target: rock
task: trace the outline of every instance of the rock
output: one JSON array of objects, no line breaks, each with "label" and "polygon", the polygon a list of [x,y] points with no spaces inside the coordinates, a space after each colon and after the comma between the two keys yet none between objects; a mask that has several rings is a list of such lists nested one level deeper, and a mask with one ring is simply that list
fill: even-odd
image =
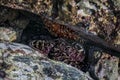
[{"label": "rock", "polygon": [[[119,0],[57,0],[60,1],[66,1],[60,5],[59,3],[59,7],[57,13],[58,13],[58,17],[55,19],[60,19],[64,21],[62,22],[67,22],[73,24],[78,24],[79,22],[79,27],[83,27],[83,26],[87,29],[93,33],[97,35],[103,39],[107,40],[105,41],[110,41],[110,43],[113,43],[114,40],[115,44],[119,44],[119,33],[118,35],[114,35],[117,34],[117,30],[119,29],[119,15],[120,5],[119,7],[120,2]],[[49,16],[52,15],[52,5],[54,4],[50,2],[53,0],[26,0],[28,1],[22,0],[10,0],[8,1],[4,0],[0,0],[0,4],[3,5],[7,6],[12,8],[25,10],[39,14],[40,12],[44,12],[48,14]],[[103,57],[105,56],[104,54],[100,61],[103,63],[99,62],[98,65],[94,65],[97,67],[96,71],[95,71],[97,75],[100,80],[104,78],[104,79],[108,79],[112,80],[117,79],[117,73],[118,67],[117,69],[118,62],[117,58],[114,57],[109,55],[111,57]],[[15,19],[15,17],[11,18],[7,14],[8,19],[2,17],[0,21],[4,20],[10,20],[10,21]],[[2,70],[0,76],[4,76],[4,72]],[[52,80],[52,78],[48,77],[46,79]],[[24,23],[25,22],[21,22],[20,24]],[[22,27],[24,26],[20,26],[20,28]],[[18,24],[15,25],[19,25],[19,22]],[[114,10],[114,7],[116,9]],[[116,40],[113,39],[117,38],[116,39]],[[103,74],[103,75],[100,74],[104,73]],[[112,1],[112,3],[110,2]],[[21,21],[23,21],[22,19]],[[15,22],[17,22],[16,20]]]},{"label": "rock", "polygon": [[18,17],[18,13],[14,11],[12,11],[5,9],[0,9],[0,22],[2,22],[7,21],[5,20],[11,21],[17,18],[15,17]]},{"label": "rock", "polygon": [[118,80],[118,74],[119,66],[118,68],[119,62],[119,58],[118,58],[114,56],[109,55],[104,52],[100,49],[95,47],[95,48],[90,47],[92,48],[89,50],[88,61],[90,65],[90,69],[89,70],[90,76],[96,80]]},{"label": "rock", "polygon": [[54,61],[49,59],[45,57],[37,51],[25,45],[16,43],[12,43],[4,42],[5,43],[0,43],[0,75],[1,80],[33,80],[92,80],[89,76],[85,75],[82,71],[79,71],[79,70],[75,68],[60,62]]},{"label": "rock", "polygon": [[115,44],[120,45],[120,30],[118,33],[118,37],[117,35],[116,38],[114,41]]},{"label": "rock", "polygon": [[[42,12],[46,12],[44,13],[52,17],[53,14],[56,14],[57,14],[56,19],[58,19],[64,22],[66,22],[75,25],[81,23],[79,24],[83,26],[78,26],[80,27],[84,27],[89,30],[89,28],[91,32],[95,34],[96,34],[100,35],[98,36],[108,41],[114,42],[112,41],[112,37],[113,38],[117,36],[110,36],[117,33],[116,30],[118,22],[119,17],[115,15],[119,14],[119,9],[115,9],[116,7],[119,8],[118,4],[119,6],[120,1],[116,0],[117,1],[110,0],[112,1],[106,0],[84,0],[86,1],[82,0],[79,1],[75,0],[60,0],[51,2],[53,1],[51,0],[32,0],[28,1],[20,0],[13,0],[6,2],[5,0],[1,0],[0,4],[3,5],[16,9],[20,9],[25,10],[32,12],[36,14],[40,14]],[[91,26],[93,28],[94,26],[94,29],[91,30]],[[82,25],[83,23],[84,25]],[[97,27],[97,31],[96,29]],[[114,12],[115,11],[117,12]],[[53,16],[54,17],[55,15]]]},{"label": "rock", "polygon": [[112,0],[115,6],[116,10],[120,10],[120,1],[118,0]]},{"label": "rock", "polygon": [[16,40],[17,39],[17,35],[16,31],[11,28],[0,27],[0,41],[11,41],[9,42]]},{"label": "rock", "polygon": [[119,80],[118,77],[118,66],[119,58],[112,56],[111,56],[107,54],[103,54],[103,55],[99,61],[98,62],[95,68],[95,71],[97,75],[100,80]]}]

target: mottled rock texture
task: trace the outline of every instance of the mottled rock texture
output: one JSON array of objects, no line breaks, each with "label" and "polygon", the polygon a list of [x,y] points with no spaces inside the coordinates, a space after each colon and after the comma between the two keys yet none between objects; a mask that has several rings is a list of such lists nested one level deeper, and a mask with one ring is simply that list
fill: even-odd
[{"label": "mottled rock texture", "polygon": [[15,31],[11,28],[0,27],[0,41],[13,41],[17,39],[17,35],[16,31]]},{"label": "mottled rock texture", "polygon": [[29,47],[28,46],[16,43],[11,43],[5,42],[7,43],[0,43],[0,76],[1,80],[92,80],[91,78],[86,75],[82,72],[77,69],[63,63],[62,63],[55,61],[49,60],[49,59],[45,57],[37,51],[36,51]]},{"label": "mottled rock texture", "polygon": [[[85,28],[87,30],[88,30],[106,41],[112,44],[118,44],[115,46],[119,45],[120,40],[119,36],[120,28],[120,1],[118,0],[0,0],[0,4],[10,7],[18,9],[28,10],[29,11],[38,14],[42,12],[46,12],[44,13],[52,17],[56,20],[61,20],[64,22],[65,22]],[[93,65],[91,66],[95,66],[99,69],[95,71],[99,79],[104,80],[102,79],[111,80],[115,80],[117,79],[118,71],[117,73],[118,67],[118,58],[108,55],[107,56],[103,54],[102,58],[99,61],[98,65]],[[18,17],[14,12],[9,12],[8,10],[7,14],[6,14],[6,9],[5,11],[1,12],[0,15],[0,22],[6,22],[6,20],[9,21],[15,25],[13,26],[17,26],[18,27],[14,29],[20,30],[20,34],[22,31],[26,26],[29,22],[30,21],[25,19],[27,18],[22,18],[22,20],[19,16],[20,19],[14,21],[15,18]],[[7,15],[6,16],[4,16],[1,14],[5,14]],[[14,17],[9,17],[12,16]],[[102,53],[104,53],[103,51]],[[3,74],[2,76],[4,76]]]}]

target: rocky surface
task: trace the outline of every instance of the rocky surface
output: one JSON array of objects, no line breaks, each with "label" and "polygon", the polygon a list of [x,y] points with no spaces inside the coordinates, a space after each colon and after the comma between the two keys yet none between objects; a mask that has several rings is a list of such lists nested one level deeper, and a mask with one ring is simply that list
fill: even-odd
[{"label": "rocky surface", "polygon": [[103,55],[97,64],[95,68],[96,70],[95,71],[100,80],[120,80],[118,78],[119,74],[117,73],[118,71],[118,63],[119,59],[115,57],[110,57],[112,56],[105,54],[107,55]]},{"label": "rocky surface", "polygon": [[[112,44],[118,44],[115,46],[119,46],[120,38],[119,39],[120,25],[120,18],[119,20],[120,14],[119,16],[120,10],[120,1],[118,0],[73,0],[60,0],[56,1],[55,2],[51,0],[8,0],[0,0],[0,4],[10,7],[18,9],[26,10],[34,13],[39,14],[42,12],[50,16],[54,19],[57,20],[61,20],[66,23],[66,22],[77,26],[82,27],[86,30],[90,31],[91,32],[95,35],[98,35],[99,37]],[[10,26],[14,29],[12,30],[16,30],[19,35],[25,36],[29,36],[28,38],[24,37],[23,40],[25,43],[26,41],[28,42],[34,39],[40,41],[38,40],[44,39],[48,39],[48,36],[49,33],[45,34],[44,35],[47,35],[47,38],[43,36],[43,32],[44,34],[44,31],[49,32],[45,29],[41,29],[37,28],[40,26],[38,21],[30,21],[25,15],[22,15],[16,11],[12,11],[8,9],[0,9],[0,21],[2,26]],[[117,80],[118,76],[118,62],[119,62],[118,58],[108,55],[105,54],[105,52],[99,52],[99,49],[96,49],[94,46],[92,49],[88,49],[86,52],[86,55],[90,56],[90,60],[89,58],[88,63],[89,64],[91,68],[90,69],[88,72],[94,72],[89,74],[96,80],[98,79],[103,80]],[[94,63],[96,59],[97,56],[98,58],[100,53],[103,53],[102,57],[100,60],[98,59],[99,62],[98,63]],[[32,26],[34,22],[34,26],[35,24],[34,28],[27,26],[31,25],[31,22],[33,22],[32,24]],[[53,33],[55,36],[56,34],[51,31],[50,30],[50,34]],[[88,54],[94,54],[92,57]],[[52,26],[53,30],[57,28],[53,27]],[[11,39],[11,41],[12,41],[11,37],[10,36],[9,40]],[[42,36],[38,37],[38,35],[42,35]],[[22,34],[22,30],[23,32],[25,34]],[[65,35],[63,34],[58,34],[61,35]],[[52,35],[49,35],[50,38],[51,36]],[[41,31],[42,33],[42,34],[40,33]],[[6,33],[5,33],[5,34],[9,35]],[[6,39],[6,38],[7,37],[3,38]]]},{"label": "rocky surface", "polygon": [[45,57],[37,51],[36,51],[29,47],[28,46],[16,43],[10,43],[6,42],[4,43],[0,43],[0,58],[1,56],[0,63],[0,76],[1,80],[92,80],[91,78],[86,75],[82,72],[77,69],[63,63],[62,63],[55,61],[49,60],[49,59]]},{"label": "rocky surface", "polygon": [[9,42],[16,40],[17,39],[17,35],[16,31],[15,31],[11,28],[0,27],[0,41],[11,41]]},{"label": "rocky surface", "polygon": [[112,0],[107,0],[101,1],[103,0],[99,0],[93,1],[95,0],[89,1],[83,0],[79,1],[75,0],[60,0],[56,1],[48,0],[50,1],[44,0],[39,0],[33,1],[35,0],[28,1],[22,0],[18,1],[20,0],[14,1],[16,0],[9,1],[7,2],[3,0],[1,0],[1,2],[0,4],[8,6],[13,8],[27,10],[34,13],[39,14],[42,12],[43,12],[48,15],[52,17],[54,17],[56,15],[55,19],[61,20],[61,21],[69,23],[74,25],[78,25],[79,27],[83,27],[87,29],[96,35],[97,35],[103,39],[109,42],[113,42],[115,38],[116,38],[118,34],[118,33],[116,32],[120,30],[119,19],[119,8],[120,6],[117,5],[119,5],[119,1],[117,0],[116,1]]}]

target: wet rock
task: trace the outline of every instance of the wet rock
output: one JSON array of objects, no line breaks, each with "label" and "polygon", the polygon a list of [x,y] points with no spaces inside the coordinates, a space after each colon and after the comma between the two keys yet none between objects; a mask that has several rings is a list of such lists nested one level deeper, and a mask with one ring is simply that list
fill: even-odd
[{"label": "wet rock", "polygon": [[[5,79],[12,80],[10,79],[19,80],[31,80],[29,79],[36,80],[59,80],[57,79],[64,80],[93,80],[88,76],[86,75],[82,72],[77,69],[63,63],[62,63],[55,61],[49,59],[45,57],[37,51],[25,45],[20,44],[16,43],[10,43],[4,42],[6,43],[0,43],[0,59],[4,62],[1,62],[2,66],[0,65],[2,71],[0,71],[1,76],[1,80]],[[4,68],[3,66],[4,64]],[[4,74],[4,78],[3,76]]]}]

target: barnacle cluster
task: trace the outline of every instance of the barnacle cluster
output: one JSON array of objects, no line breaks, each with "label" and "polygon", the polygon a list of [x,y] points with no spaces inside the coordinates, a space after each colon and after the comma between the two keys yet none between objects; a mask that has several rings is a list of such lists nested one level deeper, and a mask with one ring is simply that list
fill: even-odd
[{"label": "barnacle cluster", "polygon": [[71,44],[67,42],[63,39],[56,39],[54,40],[35,40],[31,41],[30,46],[31,46],[36,49],[40,52],[45,55],[51,59],[64,62],[65,63],[66,63],[78,68],[79,69],[81,69],[84,65],[83,66],[85,57],[85,51],[83,47],[79,44],[77,43],[73,43]]}]

